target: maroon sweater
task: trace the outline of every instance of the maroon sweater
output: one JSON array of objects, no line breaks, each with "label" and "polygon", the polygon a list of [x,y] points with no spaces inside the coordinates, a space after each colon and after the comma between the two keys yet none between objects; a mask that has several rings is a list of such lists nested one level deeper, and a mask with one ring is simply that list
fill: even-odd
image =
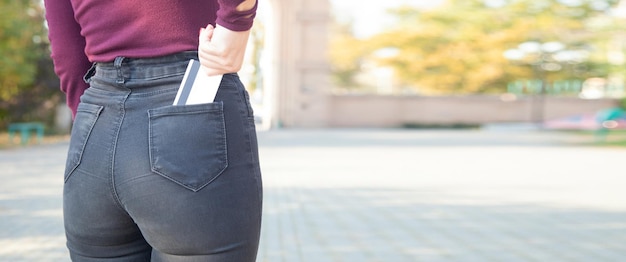
[{"label": "maroon sweater", "polygon": [[256,6],[250,10],[241,12],[235,8],[245,0],[155,0],[148,1],[134,0],[45,0],[46,16],[55,71],[59,77],[62,91],[66,93],[67,103],[75,115],[80,96],[88,86],[82,79],[93,62],[111,62],[118,56],[138,58],[161,56],[189,50],[198,50],[198,33],[201,27],[206,27],[208,23],[217,24],[234,31],[245,31],[251,28],[256,11]]}]

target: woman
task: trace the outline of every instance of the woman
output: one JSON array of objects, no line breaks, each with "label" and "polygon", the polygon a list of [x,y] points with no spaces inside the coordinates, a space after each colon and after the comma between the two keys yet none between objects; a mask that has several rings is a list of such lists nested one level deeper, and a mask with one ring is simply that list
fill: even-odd
[{"label": "woman", "polygon": [[[257,253],[261,220],[262,190],[253,114],[247,93],[235,72],[240,70],[249,33],[257,8],[257,0],[212,0],[190,1],[162,0],[147,1],[45,0],[46,11],[53,61],[69,106],[75,116],[66,166],[64,192],[64,220],[68,247],[72,261],[254,261]],[[179,106],[172,105],[189,59],[199,59],[206,73],[210,75],[225,74],[213,103]]]}]

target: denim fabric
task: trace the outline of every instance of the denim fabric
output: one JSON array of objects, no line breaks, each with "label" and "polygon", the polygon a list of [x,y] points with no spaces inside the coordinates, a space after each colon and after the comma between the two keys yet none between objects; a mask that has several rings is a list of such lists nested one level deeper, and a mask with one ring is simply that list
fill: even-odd
[{"label": "denim fabric", "polygon": [[65,173],[64,200],[64,215],[67,244],[73,261],[183,261],[236,262],[254,261],[258,248],[261,222],[262,188],[255,128],[248,95],[236,74],[228,74],[224,76],[214,103],[185,106],[172,106],[175,96],[189,59],[198,57],[194,51],[164,57],[147,59],[128,59],[120,57],[112,63],[97,64],[93,75],[85,76],[91,86],[81,98],[72,131]]}]

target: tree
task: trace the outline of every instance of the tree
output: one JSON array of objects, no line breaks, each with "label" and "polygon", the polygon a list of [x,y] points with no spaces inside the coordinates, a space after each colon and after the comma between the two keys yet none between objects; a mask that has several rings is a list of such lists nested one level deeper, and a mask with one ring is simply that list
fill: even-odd
[{"label": "tree", "polygon": [[[533,73],[530,68],[511,65],[503,56],[504,51],[528,40],[547,41],[560,41],[567,45],[583,46],[594,49],[593,43],[607,38],[607,34],[598,34],[590,30],[590,20],[604,14],[617,1],[611,0],[566,1],[562,0],[520,0],[498,1],[464,0],[450,0],[440,8],[425,11],[404,7],[393,11],[399,22],[396,26],[383,33],[366,40],[365,49],[369,51],[391,47],[398,49],[397,55],[378,60],[379,64],[393,67],[400,81],[416,87],[423,93],[477,93],[502,92],[506,87],[507,82],[515,78],[533,78]],[[602,66],[607,63],[599,57],[594,57],[586,64],[587,72],[606,73]],[[582,73],[563,70],[560,74],[551,77],[587,77]],[[501,3],[496,5],[485,3]]]},{"label": "tree", "polygon": [[46,37],[44,27],[43,11],[39,1],[25,0],[1,0],[0,5],[0,43],[0,84],[2,87],[0,90],[0,99],[4,100],[8,100],[18,93],[21,87],[29,86],[34,83],[37,70],[37,62],[44,53],[44,50],[41,45]]},{"label": "tree", "polygon": [[58,89],[51,87],[58,87],[58,82],[52,70],[52,64],[49,53],[43,6],[40,0],[0,0],[0,127],[11,121],[22,121],[45,118],[40,114],[47,115],[54,111],[52,103],[45,103],[51,99],[58,102],[61,98]]},{"label": "tree", "polygon": [[372,47],[369,42],[360,40],[355,37],[352,31],[352,22],[344,22],[346,23],[335,24],[332,30],[332,36],[330,42],[329,56],[332,72],[332,81],[338,86],[344,88],[352,88],[359,87],[354,78],[354,77],[360,72],[363,58],[372,51]]}]

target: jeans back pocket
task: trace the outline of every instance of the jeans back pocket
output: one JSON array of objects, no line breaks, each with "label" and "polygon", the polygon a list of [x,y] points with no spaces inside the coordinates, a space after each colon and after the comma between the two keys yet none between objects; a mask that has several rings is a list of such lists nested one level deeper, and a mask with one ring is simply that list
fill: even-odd
[{"label": "jeans back pocket", "polygon": [[71,131],[71,138],[66,163],[64,179],[66,182],[81,162],[82,157],[87,141],[100,114],[104,106],[85,103],[83,102],[78,105],[76,114]]},{"label": "jeans back pocket", "polygon": [[180,106],[169,106],[148,110],[149,122],[149,144],[150,162],[152,171],[192,191],[198,191],[216,179],[228,166],[227,153],[226,134],[222,102],[205,104]]}]

